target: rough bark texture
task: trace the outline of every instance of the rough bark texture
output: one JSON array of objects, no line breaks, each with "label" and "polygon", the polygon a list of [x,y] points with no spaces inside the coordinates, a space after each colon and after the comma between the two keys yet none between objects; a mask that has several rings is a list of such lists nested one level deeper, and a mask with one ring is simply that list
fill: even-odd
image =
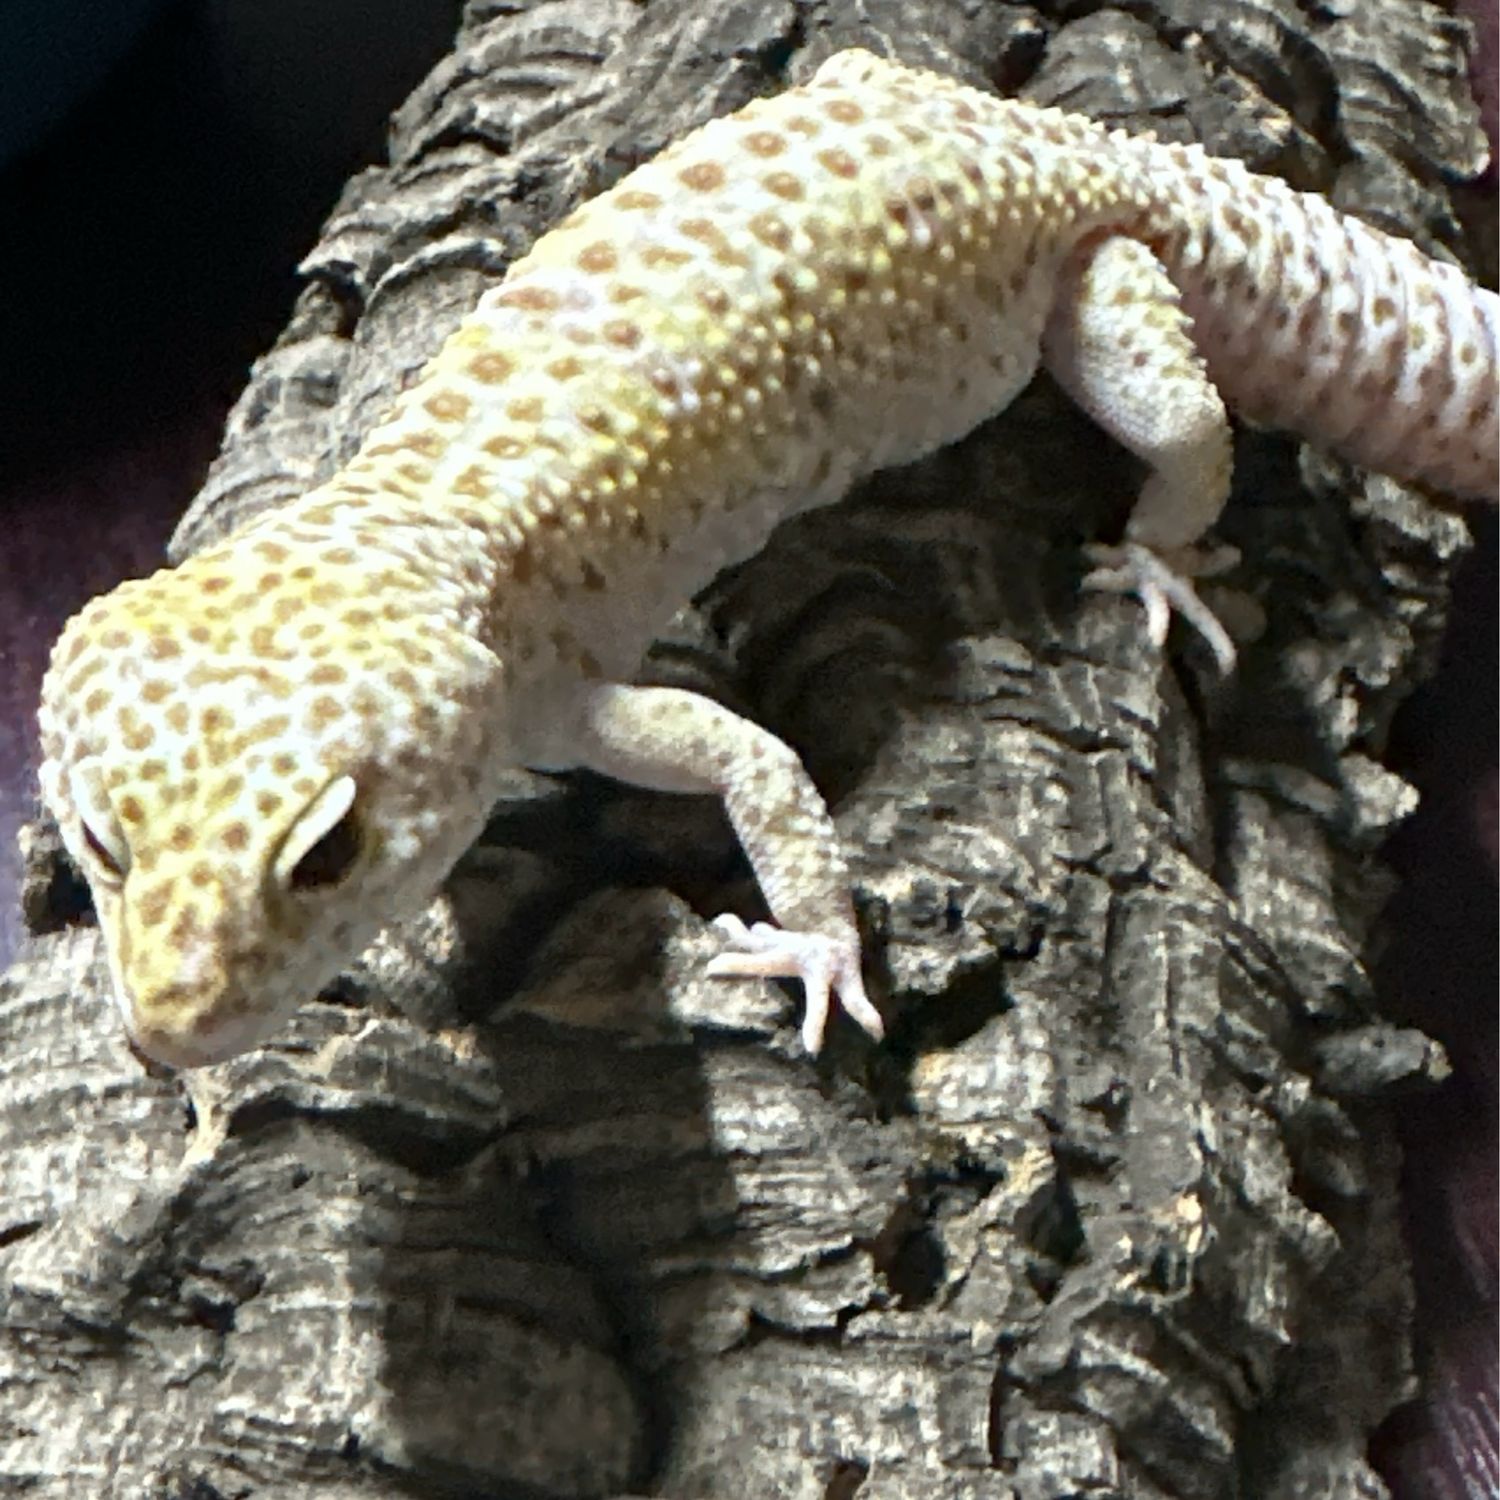
[{"label": "rough bark texture", "polygon": [[[143,1075],[124,1048],[80,896],[39,832],[29,907],[36,935],[0,989],[1,1488],[49,1496],[855,1497],[1379,1495],[1364,1454],[1370,1431],[1411,1391],[1409,1278],[1397,1223],[1390,1102],[1442,1075],[1438,1049],[1377,1019],[1367,978],[1387,883],[1370,852],[1411,801],[1379,761],[1392,709],[1429,666],[1464,525],[1385,480],[1362,481],[1279,436],[1243,435],[1237,500],[1223,527],[1268,624],[1224,684],[1189,640],[1163,665],[1128,602],[1077,594],[1081,541],[1117,526],[1139,476],[1044,384],[968,441],[797,522],[685,613],[645,674],[707,688],[785,734],[838,803],[892,1040],[874,1049],[843,1027],[820,1064],[801,1057],[782,989],[704,980],[708,913],[756,899],[717,809],[584,780],[522,783],[423,923],[390,936],[276,1046],[182,1085]],[[307,291],[231,418],[223,455],[175,542],[181,555],[327,474],[473,299],[549,222],[693,124],[804,75],[832,50],[854,44],[1234,155],[1472,262],[1448,186],[1483,164],[1459,24],[1434,5],[1394,0],[1310,12],[1292,0],[1169,0],[1126,7],[765,0],[473,0],[456,49],[397,115],[390,166],[355,179],[306,264]]]}]

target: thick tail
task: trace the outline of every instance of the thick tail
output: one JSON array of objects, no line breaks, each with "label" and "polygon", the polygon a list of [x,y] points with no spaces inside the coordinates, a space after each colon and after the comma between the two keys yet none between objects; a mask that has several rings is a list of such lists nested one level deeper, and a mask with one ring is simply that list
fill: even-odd
[{"label": "thick tail", "polygon": [[1430,259],[1410,243],[1340,214],[1322,200],[1192,148],[1147,146],[1149,168],[1174,189],[1153,245],[1180,290],[1212,378],[1232,406],[1256,422],[1291,429],[1370,468],[1467,497],[1500,499],[1500,427],[1497,423],[1497,344],[1500,340],[1500,300],[1452,266]]}]

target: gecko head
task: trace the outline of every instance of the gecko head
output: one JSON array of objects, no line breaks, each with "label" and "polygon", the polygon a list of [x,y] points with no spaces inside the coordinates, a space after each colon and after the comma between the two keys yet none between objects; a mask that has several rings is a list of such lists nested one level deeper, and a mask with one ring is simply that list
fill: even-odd
[{"label": "gecko head", "polygon": [[406,619],[392,636],[358,609],[359,647],[344,639],[317,653],[331,629],[292,644],[264,589],[245,588],[223,618],[203,619],[203,583],[222,575],[206,557],[207,572],[196,563],[117,590],[74,617],[57,644],[42,692],[43,795],[92,891],[119,1008],[136,1049],[171,1067],[191,1067],[224,1060],[258,1045],[353,962],[383,926],[421,907],[481,825],[485,809],[476,663],[427,621]]}]

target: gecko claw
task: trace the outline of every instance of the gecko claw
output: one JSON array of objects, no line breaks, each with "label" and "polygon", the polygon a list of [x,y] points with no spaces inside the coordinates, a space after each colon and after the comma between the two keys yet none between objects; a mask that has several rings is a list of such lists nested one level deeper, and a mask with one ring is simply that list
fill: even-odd
[{"label": "gecko claw", "polygon": [[806,1050],[814,1056],[821,1050],[834,994],[845,1012],[872,1037],[878,1040],[885,1034],[882,1018],[864,991],[857,938],[842,939],[821,934],[787,930],[765,922],[748,926],[733,914],[723,914],[712,923],[733,947],[710,961],[705,971],[712,977],[754,977],[801,979],[807,996],[801,1035]]},{"label": "gecko claw", "polygon": [[1180,555],[1164,556],[1139,543],[1127,542],[1117,546],[1095,545],[1086,549],[1090,560],[1097,564],[1083,579],[1083,587],[1097,591],[1135,595],[1145,608],[1148,639],[1158,648],[1163,647],[1174,611],[1205,640],[1222,675],[1230,675],[1236,663],[1236,647],[1221,622],[1197,594],[1192,579],[1221,573],[1238,562],[1238,554],[1231,547],[1208,553],[1184,548]]}]

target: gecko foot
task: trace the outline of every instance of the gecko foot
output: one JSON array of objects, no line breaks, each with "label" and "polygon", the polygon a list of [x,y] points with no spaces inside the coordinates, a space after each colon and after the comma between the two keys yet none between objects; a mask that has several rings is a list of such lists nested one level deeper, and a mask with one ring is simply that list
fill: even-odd
[{"label": "gecko foot", "polygon": [[714,925],[734,947],[711,960],[706,971],[712,977],[761,977],[801,979],[806,990],[806,1008],[801,1034],[808,1053],[815,1054],[821,1049],[834,993],[847,1014],[876,1040],[885,1034],[882,1019],[863,989],[858,940],[787,930],[766,922],[747,927],[737,916],[726,914],[714,919]]},{"label": "gecko foot", "polygon": [[1127,542],[1117,545],[1092,545],[1086,554],[1096,566],[1083,579],[1085,589],[1136,595],[1146,609],[1148,636],[1156,647],[1163,646],[1174,609],[1206,641],[1222,674],[1228,675],[1235,665],[1236,651],[1233,641],[1213,611],[1199,598],[1192,580],[1219,574],[1238,563],[1238,552],[1232,548],[1222,548],[1209,552],[1191,548],[1161,554],[1139,543]]}]

